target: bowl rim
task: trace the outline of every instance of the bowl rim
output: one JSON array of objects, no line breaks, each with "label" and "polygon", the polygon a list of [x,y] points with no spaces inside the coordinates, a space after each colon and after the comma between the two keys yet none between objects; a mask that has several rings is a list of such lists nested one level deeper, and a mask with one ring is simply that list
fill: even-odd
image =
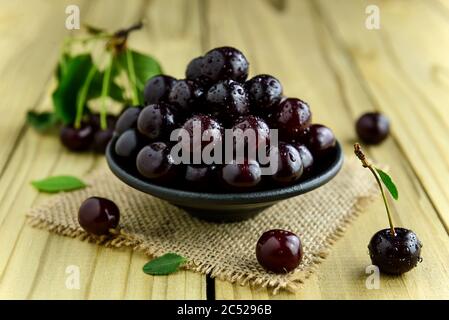
[{"label": "bowl rim", "polygon": [[121,167],[114,158],[115,156],[112,151],[118,136],[114,136],[109,143],[106,149],[106,160],[111,171],[124,183],[142,192],[167,200],[182,201],[182,202],[201,201],[205,203],[247,204],[259,202],[274,202],[311,191],[325,184],[337,175],[342,167],[344,160],[342,149],[340,143],[336,141],[336,148],[335,159],[326,170],[295,184],[289,186],[266,190],[237,193],[214,193],[191,191],[158,185],[142,179],[130,173]]}]

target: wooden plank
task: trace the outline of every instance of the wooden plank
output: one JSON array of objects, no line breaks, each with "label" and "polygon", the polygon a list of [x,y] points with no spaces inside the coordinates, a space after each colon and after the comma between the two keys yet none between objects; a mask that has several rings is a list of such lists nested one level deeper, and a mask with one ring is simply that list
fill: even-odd
[{"label": "wooden plank", "polygon": [[[437,180],[435,168],[428,168],[422,160],[435,159],[437,169],[444,169],[447,141],[435,141],[447,126],[447,115],[442,107],[447,95],[446,62],[442,54],[447,44],[444,14],[436,14],[435,8],[416,2],[381,2],[382,35],[373,35],[356,26],[363,26],[365,3],[342,1],[335,5],[329,1],[313,2],[286,1],[284,6],[272,5],[277,2],[245,1],[205,2],[206,14],[199,20],[199,1],[160,1],[148,3],[128,2],[125,7],[106,1],[95,1],[87,13],[89,22],[114,29],[132,23],[140,17],[147,18],[147,31],[131,36],[131,46],[154,54],[163,64],[167,73],[182,77],[185,66],[190,58],[211,47],[222,45],[233,45],[243,50],[250,60],[253,73],[272,73],[280,78],[288,95],[303,97],[311,103],[316,121],[328,124],[333,128],[349,155],[354,137],[353,122],[361,112],[373,108],[384,110],[392,117],[395,128],[393,135],[382,147],[368,149],[372,157],[390,165],[401,194],[401,201],[394,204],[396,223],[414,229],[424,243],[424,262],[413,272],[397,278],[383,276],[380,290],[366,290],[364,268],[370,263],[365,246],[373,233],[387,224],[382,205],[378,200],[348,230],[345,236],[335,246],[326,261],[297,294],[284,293],[273,297],[265,290],[254,290],[216,281],[216,299],[400,298],[448,298],[448,269],[445,264],[449,255],[449,247],[447,233],[438,219],[438,214],[445,220],[446,196],[439,188],[445,172]],[[54,137],[43,137],[22,129],[26,99],[36,102],[45,85],[40,69],[43,57],[48,57],[48,76],[57,58],[55,20],[48,1],[40,1],[38,9],[27,5],[36,17],[22,21],[32,22],[32,29],[11,28],[6,19],[1,19],[0,30],[11,30],[7,37],[0,40],[6,60],[0,62],[0,68],[12,79],[19,80],[0,84],[0,91],[10,98],[0,108],[9,110],[11,105],[18,106],[11,118],[1,120],[1,130],[11,129],[0,136],[5,153],[0,153],[0,164],[7,167],[0,181],[0,298],[125,298],[152,299],[178,298],[205,299],[205,277],[191,272],[182,272],[166,277],[148,277],[140,270],[146,259],[143,255],[124,250],[111,250],[33,229],[24,224],[24,214],[31,205],[45,200],[48,196],[38,195],[28,184],[30,180],[57,173],[84,174],[104,162],[90,155],[79,156],[65,152]],[[70,265],[79,265],[81,274],[81,290],[67,290],[65,268]],[[408,149],[418,133],[407,128],[408,123],[416,125],[422,117],[421,135],[428,134],[434,146],[421,145]],[[25,56],[27,45],[17,39],[13,30],[23,30],[22,39],[26,43],[38,38],[27,36],[35,31],[45,35],[33,49],[33,57]],[[10,2],[2,2],[2,17],[16,17],[24,12]],[[31,87],[28,96],[18,94],[22,86],[32,80],[38,81],[42,88]],[[413,21],[432,20],[425,29],[418,30]],[[411,123],[402,109],[404,105],[415,111]],[[18,56],[22,67],[10,65],[10,58]],[[46,99],[39,104],[40,109],[50,107],[47,89]],[[18,143],[11,142],[20,132],[24,133]],[[201,34],[200,22],[209,29]],[[430,115],[423,114],[422,105],[429,109]],[[392,60],[392,53],[401,56],[400,60]],[[20,75],[31,69],[25,80]],[[47,24],[40,29],[41,17]]]},{"label": "wooden plank", "polygon": [[65,28],[65,7],[69,4],[76,4],[85,9],[85,1],[71,1],[67,0],[50,3],[44,0],[37,0],[30,3],[7,1],[1,1],[0,26],[0,31],[2,35],[0,39],[0,51],[2,52],[0,60],[0,71],[2,78],[0,85],[0,95],[2,99],[0,106],[2,113],[0,120],[0,135],[2,139],[2,147],[0,151],[0,176],[11,153],[24,129],[25,111],[36,106],[49,81],[59,55],[60,46],[62,37],[70,32]]},{"label": "wooden plank", "polygon": [[[280,78],[288,95],[302,97],[311,104],[315,121],[325,123],[332,127],[343,144],[346,152],[350,156],[355,135],[352,128],[356,117],[362,112],[372,108],[372,102],[353,70],[352,63],[331,36],[321,21],[321,17],[312,2],[298,1],[288,1],[283,12],[268,3],[246,1],[237,3],[210,2],[208,20],[212,21],[210,33],[211,46],[230,44],[242,49],[250,57],[257,57],[252,64],[252,73],[271,72]],[[368,149],[372,157],[390,165],[401,194],[401,200],[394,204],[396,222],[417,232],[424,244],[423,254],[424,262],[417,269],[401,277],[382,276],[380,290],[368,290],[365,286],[365,267],[370,264],[366,246],[371,236],[378,230],[387,226],[387,222],[382,204],[379,200],[369,207],[363,215],[349,227],[344,237],[335,245],[326,261],[320,265],[317,273],[309,279],[302,290],[295,294],[282,293],[273,297],[264,290],[252,290],[247,287],[234,286],[216,280],[216,299],[256,299],[260,298],[293,299],[321,298],[325,299],[408,298],[449,298],[449,291],[446,285],[449,279],[446,264],[449,253],[449,241],[446,232],[425,192],[395,139],[390,139],[381,147]],[[222,30],[240,30],[238,37]]]},{"label": "wooden plank", "polygon": [[[333,33],[354,63],[354,67],[364,80],[365,87],[371,98],[371,104],[388,115],[393,123],[393,134],[437,210],[449,232],[449,190],[446,185],[449,178],[449,142],[446,138],[449,127],[449,114],[447,110],[447,101],[449,97],[449,63],[446,58],[449,47],[449,20],[437,12],[430,1],[399,1],[391,2],[361,1],[357,2],[335,1],[321,1],[322,14]],[[372,31],[362,27],[355,28],[354,26],[363,26],[365,17],[364,11],[369,2],[379,5],[381,16],[381,29]],[[427,23],[415,23],[419,20]]]},{"label": "wooden plank", "polygon": [[[65,151],[55,137],[38,135],[31,130],[27,130],[12,154],[8,167],[0,182],[0,238],[3,244],[0,253],[0,298],[15,298],[94,299],[98,298],[109,299],[117,298],[158,299],[175,298],[206,299],[205,277],[196,273],[182,271],[173,276],[155,277],[145,275],[140,269],[148,259],[144,255],[125,250],[113,250],[74,240],[53,235],[45,231],[33,229],[24,223],[24,215],[31,206],[45,200],[48,196],[37,194],[29,185],[29,181],[53,174],[67,173],[81,176],[98,166],[105,165],[104,158],[90,155],[78,155]],[[125,7],[118,2],[96,1],[86,13],[88,22],[102,27],[115,28],[128,25],[143,17],[153,26],[159,28],[159,23],[169,22],[173,26],[186,21],[177,16],[194,17],[197,11],[195,5],[189,7],[178,1],[171,3],[175,13],[171,16],[173,20],[154,19],[153,15],[160,18],[163,7],[160,1],[153,1],[147,8],[142,1],[128,1]],[[188,51],[199,44],[197,25],[190,23],[186,27],[174,29],[170,35],[179,39],[177,48],[174,41],[171,50],[176,50],[177,60],[185,60],[192,54]],[[147,52],[157,51],[163,57],[159,60],[164,61],[164,49],[161,41],[158,46],[150,33],[142,32],[140,36],[133,37],[131,47],[135,45]],[[71,265],[79,266],[81,286],[79,290],[70,290],[64,285],[67,278],[66,268]],[[48,89],[44,100],[39,106],[39,110],[48,107],[51,103]],[[163,29],[158,35],[163,35]],[[51,33],[47,35],[51,39]]]}]

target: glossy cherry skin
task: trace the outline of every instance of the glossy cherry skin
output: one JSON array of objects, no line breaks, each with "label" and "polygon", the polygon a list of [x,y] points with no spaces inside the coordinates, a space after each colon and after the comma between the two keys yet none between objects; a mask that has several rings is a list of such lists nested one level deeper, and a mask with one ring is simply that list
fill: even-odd
[{"label": "glossy cherry skin", "polygon": [[92,149],[97,153],[102,154],[105,152],[107,145],[112,138],[117,120],[117,118],[115,115],[109,114],[106,115],[106,124],[107,128],[102,130],[101,125],[101,115],[97,113],[89,115],[89,121],[94,129],[94,133],[92,145]]},{"label": "glossy cherry skin", "polygon": [[[256,157],[259,147],[266,147],[269,143],[269,138],[270,130],[268,126],[265,121],[260,118],[252,115],[242,116],[243,117],[238,118],[233,128],[236,139],[235,148],[242,151],[249,152],[254,152]],[[255,138],[251,143],[245,139],[245,132]],[[240,132],[243,134],[236,134]],[[242,131],[235,131],[240,130]]]},{"label": "glossy cherry skin", "polygon": [[307,134],[307,141],[306,145],[312,153],[315,159],[323,158],[329,155],[335,147],[336,143],[336,139],[334,134],[331,129],[323,125],[319,124],[311,125]]},{"label": "glossy cherry skin", "polygon": [[276,273],[287,273],[294,270],[301,262],[303,255],[302,245],[299,237],[293,233],[285,230],[273,229],[275,230],[270,230],[262,234],[257,243],[256,250],[256,257],[261,266],[267,270]]},{"label": "glossy cherry skin", "polygon": [[170,91],[168,99],[169,103],[174,106],[176,110],[178,110],[183,113],[187,113],[200,108],[201,104],[204,94],[204,90],[199,84],[194,81],[190,80],[177,80],[173,85]]},{"label": "glossy cherry skin", "polygon": [[[94,113],[89,115],[89,122],[93,127],[95,131],[101,130],[101,115],[98,113]],[[107,114],[106,117],[106,124],[107,128],[114,128],[118,118],[115,115],[111,114]]]},{"label": "glossy cherry skin", "polygon": [[214,165],[187,165],[186,168],[184,178],[187,186],[196,190],[201,189],[205,189],[209,187],[214,181],[217,177],[217,167]]},{"label": "glossy cherry skin", "polygon": [[[205,147],[211,143],[214,145],[218,144],[222,142],[222,128],[220,124],[212,117],[203,114],[199,114],[192,117],[185,122],[182,128],[186,131],[189,139],[185,140],[184,137],[181,142],[184,150],[188,150],[191,152],[201,152]],[[208,140],[203,140],[203,136],[207,136]]]},{"label": "glossy cherry skin", "polygon": [[[272,175],[272,179],[279,184],[283,185],[287,185],[292,183],[300,179],[303,173],[304,168],[302,160],[298,150],[293,146],[289,144],[283,142],[279,142],[277,150],[277,157],[278,159],[276,172]],[[277,149],[271,149],[270,153]]]},{"label": "glossy cherry skin", "polygon": [[206,94],[205,100],[205,104],[208,109],[215,117],[224,121],[232,121],[243,115],[249,114],[249,99],[246,90],[242,84],[232,80],[225,80],[216,83],[210,88]]},{"label": "glossy cherry skin", "polygon": [[114,131],[113,127],[104,130],[100,130],[96,132],[95,132],[92,146],[94,151],[100,154],[104,154],[104,153],[109,142],[112,138],[114,133]]},{"label": "glossy cherry skin", "polygon": [[116,123],[115,128],[115,132],[119,134],[121,134],[127,130],[132,128],[136,128],[139,115],[141,111],[141,107],[128,107],[119,117]]},{"label": "glossy cherry skin", "polygon": [[357,121],[356,124],[356,131],[359,138],[366,144],[379,144],[387,138],[389,134],[390,128],[390,122],[388,118],[384,115],[380,113],[373,112],[363,114]]},{"label": "glossy cherry skin", "polygon": [[253,110],[257,113],[261,111],[267,111],[271,109],[277,105],[281,100],[283,89],[281,84],[279,80],[272,76],[268,75],[259,75],[254,77],[246,82],[245,86],[247,90],[250,102]]},{"label": "glossy cherry skin", "polygon": [[169,93],[172,86],[176,81],[176,79],[170,76],[164,75],[158,75],[149,79],[146,84],[144,88],[144,100],[147,105],[151,104],[155,104],[161,102],[166,102],[168,98]]},{"label": "glossy cherry skin", "polygon": [[201,61],[201,75],[208,80],[209,83],[214,83],[220,80],[234,80],[240,82],[244,82],[247,78],[248,74],[249,64],[243,53],[236,49],[231,47],[221,47],[213,49],[207,53]]},{"label": "glossy cherry skin", "polygon": [[242,163],[238,163],[234,160],[233,162],[224,165],[221,171],[221,178],[226,188],[237,191],[242,190],[253,188],[257,186],[261,181],[262,177],[261,173],[261,169],[257,161],[249,159],[245,159]]},{"label": "glossy cherry skin", "polygon": [[303,141],[305,133],[311,122],[312,116],[310,109],[307,103],[299,99],[293,98],[289,98],[282,101],[277,108],[273,118],[273,125],[277,127],[279,131],[279,135],[282,140],[293,143]]},{"label": "glossy cherry skin", "polygon": [[209,81],[205,77],[202,72],[202,67],[204,59],[203,57],[198,57],[196,58],[195,58],[188,64],[185,75],[186,75],[186,79],[191,80],[197,81],[199,83],[203,85],[207,83]]},{"label": "glossy cherry skin", "polygon": [[120,218],[120,213],[119,209],[115,203],[109,199],[98,197],[90,197],[84,201],[79,209],[78,216],[78,220],[81,227],[87,232],[96,235],[108,235],[110,229],[114,229],[118,226]]},{"label": "glossy cherry skin", "polygon": [[304,170],[303,171],[303,177],[311,174],[311,173],[313,169],[314,159],[312,154],[309,149],[305,145],[301,144],[295,144],[294,146],[298,151],[302,161]]},{"label": "glossy cherry skin", "polygon": [[176,175],[177,169],[175,165],[172,157],[170,154],[170,149],[168,145],[162,142],[155,142],[147,146],[143,147],[136,157],[136,166],[139,173],[143,176],[150,179],[156,179],[160,182],[167,182],[172,180]]},{"label": "glossy cherry skin", "polygon": [[94,129],[92,125],[88,123],[83,123],[79,129],[75,128],[72,126],[63,126],[60,131],[60,139],[63,145],[72,151],[84,151],[90,148],[93,140],[94,134]]},{"label": "glossy cherry skin", "polygon": [[422,244],[415,233],[413,231],[403,228],[395,228],[396,235],[392,236],[390,229],[379,230],[371,239],[368,246],[369,252],[371,258],[372,264],[378,266],[380,270],[385,273],[398,275],[409,271],[417,266],[418,262],[422,262],[421,253]]},{"label": "glossy cherry skin", "polygon": [[140,133],[145,136],[151,140],[157,140],[162,139],[169,138],[172,131],[176,127],[175,121],[175,117],[170,108],[168,104],[162,103],[156,104],[151,104],[145,107],[140,113],[138,117],[137,124],[137,128]]},{"label": "glossy cherry skin", "polygon": [[138,133],[136,129],[129,129],[121,134],[117,140],[115,144],[115,152],[118,156],[126,158],[130,158],[136,156],[138,152],[141,148],[144,141],[143,137]]}]

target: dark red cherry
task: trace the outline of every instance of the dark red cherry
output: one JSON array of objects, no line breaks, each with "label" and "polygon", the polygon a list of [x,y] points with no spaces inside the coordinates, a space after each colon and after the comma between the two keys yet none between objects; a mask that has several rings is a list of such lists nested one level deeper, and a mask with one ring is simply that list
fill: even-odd
[{"label": "dark red cherry", "polygon": [[178,110],[183,113],[187,113],[199,108],[201,104],[201,99],[203,98],[204,92],[203,88],[199,84],[194,81],[190,80],[177,80],[173,85],[170,91],[168,99],[169,103],[174,106],[176,110]]},{"label": "dark red cherry", "polygon": [[390,123],[388,118],[384,115],[380,113],[373,112],[363,114],[357,121],[356,124],[356,130],[357,134],[362,141],[367,144],[378,144],[385,140],[388,137],[390,129]]},{"label": "dark red cherry", "polygon": [[224,165],[221,171],[221,178],[227,188],[238,190],[242,190],[252,188],[258,185],[262,178],[261,169],[257,161],[249,159],[245,159],[242,163],[239,163],[235,160],[228,164]]},{"label": "dark red cherry", "polygon": [[90,148],[91,144],[93,140],[94,133],[94,129],[92,125],[88,123],[83,123],[80,128],[75,128],[72,126],[63,126],[60,131],[60,139],[63,145],[72,151],[84,151]]},{"label": "dark red cherry", "polygon": [[301,142],[304,138],[305,132],[311,122],[312,115],[309,106],[302,100],[294,98],[288,98],[279,104],[273,117],[273,124],[279,129],[279,135],[281,139],[290,142]]},{"label": "dark red cherry", "polygon": [[92,147],[95,152],[103,155],[109,142],[112,138],[117,120],[117,118],[115,115],[109,114],[106,115],[106,129],[101,129],[101,115],[96,113],[89,116],[89,121],[94,129],[95,133],[93,138]]},{"label": "dark red cherry", "polygon": [[118,226],[120,218],[120,213],[119,209],[115,203],[109,199],[98,197],[90,197],[84,201],[79,209],[78,216],[78,220],[81,227],[87,232],[96,235],[108,235],[110,229],[114,229]]},{"label": "dark red cherry", "polygon": [[249,80],[245,85],[247,90],[250,102],[253,110],[257,113],[261,112],[265,113],[269,110],[276,106],[280,102],[282,95],[283,90],[281,84],[278,79],[272,76],[268,75],[258,75]]},{"label": "dark red cherry", "polygon": [[144,141],[143,137],[138,133],[136,129],[129,129],[121,134],[117,140],[115,144],[115,152],[118,156],[128,158],[136,156],[138,152],[141,148]]},{"label": "dark red cherry", "polygon": [[240,82],[244,82],[247,78],[248,74],[249,64],[243,53],[236,49],[231,47],[222,47],[213,49],[207,53],[202,60],[201,71],[202,76],[208,79],[209,83],[213,83],[222,80],[234,80]]},{"label": "dark red cherry", "polygon": [[390,229],[379,230],[371,239],[368,246],[369,252],[371,258],[372,264],[378,266],[381,271],[388,274],[394,274],[398,275],[407,272],[416,267],[418,262],[422,262],[421,253],[422,244],[415,233],[413,231],[403,228],[395,228],[396,235],[392,236]]},{"label": "dark red cherry", "polygon": [[211,186],[211,183],[213,183],[216,177],[216,173],[217,167],[214,165],[187,165],[186,167],[184,179],[186,183],[189,188],[198,189],[205,189]]},{"label": "dark red cherry", "polygon": [[209,116],[201,114],[199,114],[192,117],[185,122],[182,128],[187,132],[189,138],[187,141],[183,138],[181,142],[184,150],[190,150],[191,152],[195,152],[200,153],[205,147],[211,143],[215,145],[222,142],[222,128],[220,124],[213,118]]},{"label": "dark red cherry", "polygon": [[271,153],[277,150],[277,157],[278,159],[276,172],[272,175],[272,179],[276,182],[283,185],[287,185],[292,183],[298,180],[302,176],[304,168],[301,157],[298,150],[293,146],[289,144],[283,142],[279,142],[277,149],[271,149]]},{"label": "dark red cherry", "polygon": [[[236,141],[235,146],[237,150],[241,149],[241,152],[255,151],[256,153],[259,148],[259,146],[263,147],[267,146],[269,142],[269,138],[270,130],[268,126],[265,121],[260,118],[256,116],[250,115],[239,117],[233,128],[234,134]],[[251,142],[244,138],[250,136],[253,138]],[[242,134],[236,134],[240,132]]]},{"label": "dark red cherry", "polygon": [[161,182],[171,181],[176,175],[176,167],[174,163],[173,159],[170,153],[170,148],[165,143],[161,142],[156,142],[144,147],[143,147],[136,157],[136,164],[138,172],[143,176],[150,179],[156,179]]},{"label": "dark red cherry", "polygon": [[238,118],[239,116],[249,114],[249,101],[246,90],[242,84],[232,80],[224,80],[213,85],[206,94],[205,101],[206,108],[217,118],[227,121],[231,121]]},{"label": "dark red cherry", "polygon": [[127,130],[132,128],[136,128],[137,124],[137,120],[139,115],[141,111],[141,107],[128,107],[119,117],[116,123],[115,128],[115,132],[119,134],[121,134]]},{"label": "dark red cherry", "polygon": [[[94,131],[102,130],[101,127],[101,115],[98,113],[94,113],[89,115],[89,122],[92,126],[94,129]],[[116,116],[112,114],[107,114],[106,117],[106,124],[107,128],[114,128],[116,124],[117,120],[117,116]]]},{"label": "dark red cherry", "polygon": [[109,142],[112,139],[114,132],[113,126],[104,130],[100,130],[96,132],[95,132],[92,146],[94,151],[100,154],[104,154],[107,146]]},{"label": "dark red cherry", "polygon": [[331,151],[334,150],[336,143],[336,139],[334,134],[331,129],[323,125],[319,124],[315,124],[310,127],[307,136],[308,140],[306,144],[309,149],[312,153],[315,159],[323,158],[330,154]]},{"label": "dark red cherry", "polygon": [[138,117],[137,124],[137,128],[140,133],[145,136],[152,140],[156,140],[165,138],[169,138],[172,131],[175,127],[175,118],[170,108],[167,104],[163,103],[159,103],[157,104],[151,104],[145,107],[140,113]]},{"label": "dark red cherry", "polygon": [[294,146],[298,151],[304,168],[303,175],[308,175],[312,172],[313,168],[314,160],[312,153],[310,151],[305,145],[301,144],[295,144]]},{"label": "dark red cherry", "polygon": [[169,93],[172,86],[175,83],[176,79],[172,77],[164,75],[158,75],[149,79],[146,84],[144,88],[144,100],[146,104],[155,104],[161,102],[166,102],[168,98]]},{"label": "dark red cherry", "polygon": [[301,262],[303,255],[302,245],[299,237],[292,232],[276,229],[274,230],[270,230],[262,234],[257,243],[256,250],[256,257],[261,266],[267,270],[276,273],[287,273],[294,270]]},{"label": "dark red cherry", "polygon": [[203,77],[202,71],[203,57],[198,57],[190,61],[187,67],[185,75],[186,75],[186,79],[191,80],[197,81],[202,84],[203,84],[208,81]]}]

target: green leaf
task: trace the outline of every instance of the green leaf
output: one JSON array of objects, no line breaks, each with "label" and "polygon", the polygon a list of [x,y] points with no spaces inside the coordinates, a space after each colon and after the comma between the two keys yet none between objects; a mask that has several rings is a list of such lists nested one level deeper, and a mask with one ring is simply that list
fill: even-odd
[{"label": "green leaf", "polygon": [[[132,59],[134,64],[134,68],[136,76],[136,87],[139,92],[143,92],[146,81],[150,78],[154,76],[162,73],[162,69],[160,65],[153,57],[131,50],[130,49]],[[118,61],[121,67],[126,70],[129,79],[130,78],[128,62],[127,63],[126,50],[117,56]]]},{"label": "green leaf", "polygon": [[[114,79],[118,76],[120,71],[117,66],[117,62],[114,58],[111,74],[111,80],[109,84],[109,92],[108,96],[114,100],[118,102],[125,102],[124,89],[115,83]],[[90,90],[90,97],[100,97],[103,83],[104,72],[98,72],[95,76],[92,82]]]},{"label": "green leaf", "polygon": [[73,176],[68,176],[63,175],[57,176],[49,177],[45,179],[31,182],[32,185],[38,190],[42,192],[50,193],[54,193],[62,191],[70,191],[83,188],[87,186],[83,181]]},{"label": "green leaf", "polygon": [[56,71],[56,76],[58,81],[60,81],[67,69],[67,62],[71,59],[70,55],[66,52],[63,52],[60,58]]},{"label": "green leaf", "polygon": [[167,275],[176,272],[182,264],[184,264],[187,260],[183,257],[174,253],[168,253],[160,257],[150,261],[144,265],[143,270],[146,274],[155,275]]},{"label": "green leaf", "polygon": [[44,132],[52,128],[57,124],[58,120],[55,114],[51,112],[44,112],[40,113],[33,111],[28,111],[27,114],[26,119],[27,123],[35,129],[40,132]]},{"label": "green leaf", "polygon": [[396,200],[398,200],[398,191],[396,186],[389,175],[380,169],[376,168],[375,168],[381,179],[384,184],[390,193],[392,197]]},{"label": "green leaf", "polygon": [[[93,64],[90,54],[82,54],[74,57],[69,57],[64,63],[64,68],[58,68],[59,78],[59,82],[57,87],[52,96],[55,112],[58,118],[62,120],[66,124],[72,124],[76,116],[76,103],[78,94],[82,87]],[[92,98],[98,97],[101,91],[101,81],[99,81],[100,87],[96,88],[97,84],[93,82],[90,87],[87,94],[86,101]]]}]

